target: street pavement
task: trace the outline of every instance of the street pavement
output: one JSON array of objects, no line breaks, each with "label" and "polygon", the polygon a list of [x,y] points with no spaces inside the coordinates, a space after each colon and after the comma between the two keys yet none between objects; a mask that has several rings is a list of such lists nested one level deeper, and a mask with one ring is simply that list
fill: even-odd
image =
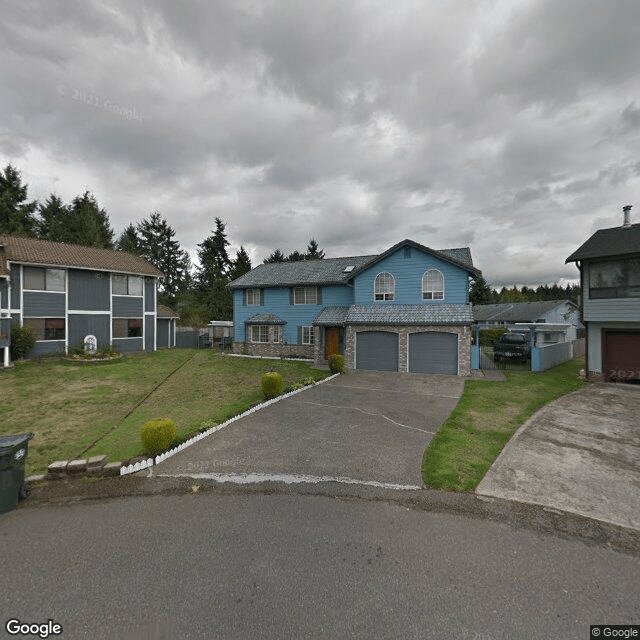
[{"label": "street pavement", "polygon": [[476,490],[478,495],[540,505],[640,531],[640,387],[633,384],[589,384],[582,389],[564,396],[545,406],[520,428],[507,444]]},{"label": "street pavement", "polygon": [[417,488],[422,486],[421,463],[426,446],[457,403],[464,387],[464,378],[454,376],[405,374],[363,371],[340,376],[243,417],[225,428],[192,445],[153,468],[153,475],[205,477],[251,475],[255,478],[264,477],[333,478],[390,484]]},{"label": "street pavement", "polygon": [[63,627],[62,639],[193,639],[313,638],[481,640],[528,638],[587,640],[590,624],[637,624],[640,620],[640,558],[574,539],[563,539],[489,520],[410,509],[380,500],[356,500],[321,496],[195,493],[191,495],[118,498],[58,506],[23,506],[0,517],[3,579],[0,584],[1,625],[11,618],[34,624],[51,620]]}]

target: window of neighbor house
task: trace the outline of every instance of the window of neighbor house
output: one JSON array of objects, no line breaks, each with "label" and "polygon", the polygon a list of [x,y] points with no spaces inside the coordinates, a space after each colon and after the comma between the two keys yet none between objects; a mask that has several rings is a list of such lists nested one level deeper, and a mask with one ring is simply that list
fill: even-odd
[{"label": "window of neighbor house", "polygon": [[590,263],[589,268],[589,299],[618,298],[633,298],[640,297],[640,258],[628,258],[624,259]]},{"label": "window of neighbor house", "polygon": [[374,283],[374,300],[379,301],[390,301],[394,300],[395,294],[395,279],[392,274],[385,272],[381,272],[376,277]]},{"label": "window of neighbor house", "polygon": [[442,273],[436,269],[429,269],[424,273],[422,280],[422,300],[444,300],[444,278]]},{"label": "window of neighbor house", "polygon": [[65,291],[65,270],[61,269],[30,267],[25,266],[23,271],[24,281],[24,290],[51,291]]},{"label": "window of neighbor house", "polygon": [[272,334],[272,342],[274,343],[278,343],[282,342],[282,327],[278,325],[274,325],[272,329],[273,333]]},{"label": "window of neighbor house", "polygon": [[33,329],[37,341],[58,340],[65,340],[65,332],[66,322],[64,318],[25,318],[23,322],[24,326],[29,326]]},{"label": "window of neighbor house", "polygon": [[112,274],[112,291],[113,295],[143,296],[143,279],[139,276],[116,274]]},{"label": "window of neighbor house", "polygon": [[129,338],[142,337],[143,333],[143,320],[138,318],[132,319],[114,318],[112,328],[113,338]]}]

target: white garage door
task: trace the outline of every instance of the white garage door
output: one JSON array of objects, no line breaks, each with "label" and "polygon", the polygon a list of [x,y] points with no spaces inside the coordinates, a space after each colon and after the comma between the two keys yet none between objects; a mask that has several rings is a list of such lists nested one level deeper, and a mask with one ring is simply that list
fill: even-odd
[{"label": "white garage door", "polygon": [[356,340],[356,368],[360,369],[386,371],[398,371],[398,334],[384,331],[368,331],[357,333]]},{"label": "white garage door", "polygon": [[433,332],[421,332],[409,334],[409,371],[417,373],[458,374],[458,335],[453,333]]}]

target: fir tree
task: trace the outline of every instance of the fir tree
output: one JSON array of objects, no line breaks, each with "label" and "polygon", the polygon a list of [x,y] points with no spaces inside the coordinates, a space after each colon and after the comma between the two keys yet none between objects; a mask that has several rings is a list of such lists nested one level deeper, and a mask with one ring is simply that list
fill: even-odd
[{"label": "fir tree", "polygon": [[22,183],[20,173],[12,166],[8,164],[2,173],[0,171],[0,233],[13,234],[27,236],[35,236],[37,228],[37,222],[33,214],[37,207],[37,201],[27,202],[27,195],[28,185]]}]

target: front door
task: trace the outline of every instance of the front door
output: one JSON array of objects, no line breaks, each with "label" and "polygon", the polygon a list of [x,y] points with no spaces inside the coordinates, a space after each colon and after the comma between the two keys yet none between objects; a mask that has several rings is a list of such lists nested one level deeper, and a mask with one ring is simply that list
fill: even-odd
[{"label": "front door", "polygon": [[333,355],[339,353],[340,329],[337,327],[326,328],[325,337],[325,359],[329,359]]}]

